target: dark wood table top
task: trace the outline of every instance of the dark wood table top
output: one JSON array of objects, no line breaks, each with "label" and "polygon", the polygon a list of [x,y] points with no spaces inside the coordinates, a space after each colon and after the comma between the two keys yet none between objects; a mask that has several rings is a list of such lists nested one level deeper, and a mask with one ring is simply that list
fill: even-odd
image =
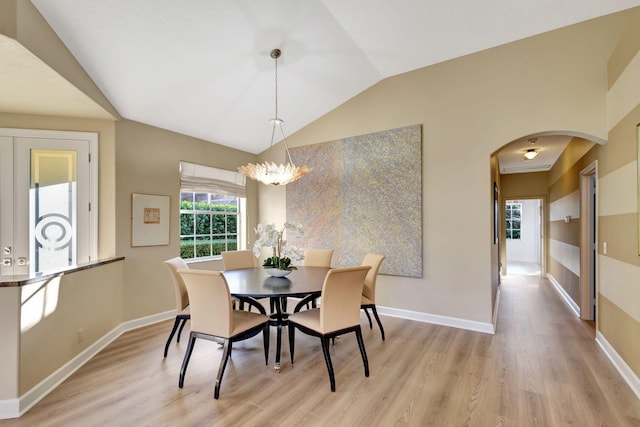
[{"label": "dark wood table top", "polygon": [[223,272],[229,287],[230,293],[235,296],[245,296],[257,298],[268,297],[282,297],[286,296],[301,297],[315,293],[321,294],[324,279],[330,268],[320,267],[308,267],[300,266],[297,270],[293,270],[288,276],[282,278],[272,277],[267,274],[263,267],[245,269],[231,270]]}]

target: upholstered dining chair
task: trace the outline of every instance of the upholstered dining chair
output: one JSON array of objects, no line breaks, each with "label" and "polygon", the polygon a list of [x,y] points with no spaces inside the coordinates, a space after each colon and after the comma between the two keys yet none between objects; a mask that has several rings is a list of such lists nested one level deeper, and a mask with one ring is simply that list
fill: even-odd
[{"label": "upholstered dining chair", "polygon": [[[223,261],[223,269],[227,271],[240,269],[251,268],[255,268],[255,257],[252,251],[248,250],[238,250],[234,251],[223,251],[221,254]],[[254,300],[266,307],[269,307],[270,303],[268,297]],[[239,300],[239,308],[244,310],[244,301]],[[251,305],[249,305],[249,310],[251,309]],[[270,311],[274,311],[272,307]]]},{"label": "upholstered dining chair", "polygon": [[351,332],[355,332],[364,367],[365,377],[369,377],[369,368],[360,325],[360,304],[364,280],[371,266],[358,266],[330,270],[326,275],[322,290],[320,308],[296,312],[289,316],[289,340],[291,363],[294,364],[295,331],[297,327],[301,332],[320,338],[324,357],[329,375],[331,391],[335,391],[335,377],[330,354],[329,342],[335,337]]},{"label": "upholstered dining chair", "polygon": [[179,388],[183,388],[186,371],[197,338],[215,341],[223,340],[223,353],[214,388],[214,398],[218,400],[225,368],[232,351],[232,344],[252,337],[262,332],[265,357],[265,363],[268,364],[269,337],[269,317],[264,313],[255,313],[246,311],[234,310],[232,304],[232,300],[226,280],[222,273],[215,271],[179,269],[178,273],[184,280],[191,303],[191,331],[187,348],[184,357],[179,378]]},{"label": "upholstered dining chair", "polygon": [[365,255],[361,265],[371,267],[365,279],[361,302],[361,307],[367,316],[370,328],[372,329],[372,320],[368,311],[370,309],[371,309],[381,332],[382,340],[385,341],[385,335],[384,330],[377,312],[375,300],[377,275],[381,264],[385,257],[384,255],[370,253]]},{"label": "upholstered dining chair", "polygon": [[304,266],[319,267],[331,267],[332,256],[334,251],[333,249],[317,249],[311,248],[305,250],[304,255],[303,264]]},{"label": "upholstered dining chair", "polygon": [[234,270],[238,269],[251,268],[255,267],[255,257],[252,251],[248,250],[237,250],[235,251],[225,251],[221,252],[221,254],[223,261],[224,270]]},{"label": "upholstered dining chair", "polygon": [[[189,300],[186,288],[183,279],[177,272],[178,269],[187,269],[189,268],[186,262],[181,257],[176,257],[163,262],[164,266],[168,269],[174,286],[177,312],[173,326],[164,348],[164,357],[167,357],[169,346],[177,330],[178,330],[176,341],[180,343],[180,337],[186,321],[190,319]],[[180,326],[179,331],[178,326]]]},{"label": "upholstered dining chair", "polygon": [[[311,267],[324,267],[329,268],[331,267],[332,257],[334,250],[332,249],[326,249],[310,248],[305,250],[304,254],[303,265]],[[317,305],[316,298],[306,304],[307,309],[309,309],[309,303],[314,309]],[[300,299],[292,298],[293,302],[299,302]]]}]

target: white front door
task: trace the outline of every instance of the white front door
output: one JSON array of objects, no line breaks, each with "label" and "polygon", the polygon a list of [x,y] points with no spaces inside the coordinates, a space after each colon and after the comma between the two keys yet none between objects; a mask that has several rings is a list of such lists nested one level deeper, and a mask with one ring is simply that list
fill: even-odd
[{"label": "white front door", "polygon": [[0,136],[0,238],[0,247],[2,251],[2,275],[20,275],[54,271],[89,261],[96,252],[95,232],[96,216],[91,211],[92,198],[96,197],[95,191],[96,185],[90,162],[91,151],[97,149],[97,135],[93,134],[65,132],[23,131],[14,129],[13,136]]}]

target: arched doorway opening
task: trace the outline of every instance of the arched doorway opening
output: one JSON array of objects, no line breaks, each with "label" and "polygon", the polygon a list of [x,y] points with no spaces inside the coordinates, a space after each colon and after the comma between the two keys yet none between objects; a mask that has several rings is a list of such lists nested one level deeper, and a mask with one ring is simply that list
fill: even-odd
[{"label": "arched doorway opening", "polygon": [[[525,136],[506,144],[493,155],[497,158],[499,173],[500,212],[499,249],[499,266],[501,274],[518,274],[517,264],[511,262],[520,260],[509,247],[515,243],[524,243],[521,234],[514,233],[513,225],[506,222],[514,219],[514,207],[520,207],[520,221],[524,219],[526,206],[533,200],[539,202],[539,235],[534,228],[533,236],[529,231],[530,241],[534,242],[539,239],[539,252],[535,245],[526,250],[540,253],[540,274],[548,279],[571,308],[583,319],[594,319],[597,293],[596,249],[597,231],[597,163],[591,150],[597,150],[599,145],[605,142],[596,138],[570,132],[546,132]],[[535,156],[530,160],[525,159],[525,154],[535,150]]]}]

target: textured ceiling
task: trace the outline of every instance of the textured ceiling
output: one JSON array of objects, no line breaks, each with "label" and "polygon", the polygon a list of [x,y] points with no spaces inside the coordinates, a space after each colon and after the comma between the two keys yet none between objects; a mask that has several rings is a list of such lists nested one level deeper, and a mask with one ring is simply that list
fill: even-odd
[{"label": "textured ceiling", "polygon": [[38,10],[121,115],[126,118],[258,154],[269,146],[270,120],[274,114],[274,64],[268,53],[273,47],[282,49],[283,55],[279,63],[279,111],[289,134],[308,124],[384,78],[600,16],[640,5],[640,0],[538,0],[534,1],[420,0],[274,0],[270,1],[188,0],[31,0]]}]

